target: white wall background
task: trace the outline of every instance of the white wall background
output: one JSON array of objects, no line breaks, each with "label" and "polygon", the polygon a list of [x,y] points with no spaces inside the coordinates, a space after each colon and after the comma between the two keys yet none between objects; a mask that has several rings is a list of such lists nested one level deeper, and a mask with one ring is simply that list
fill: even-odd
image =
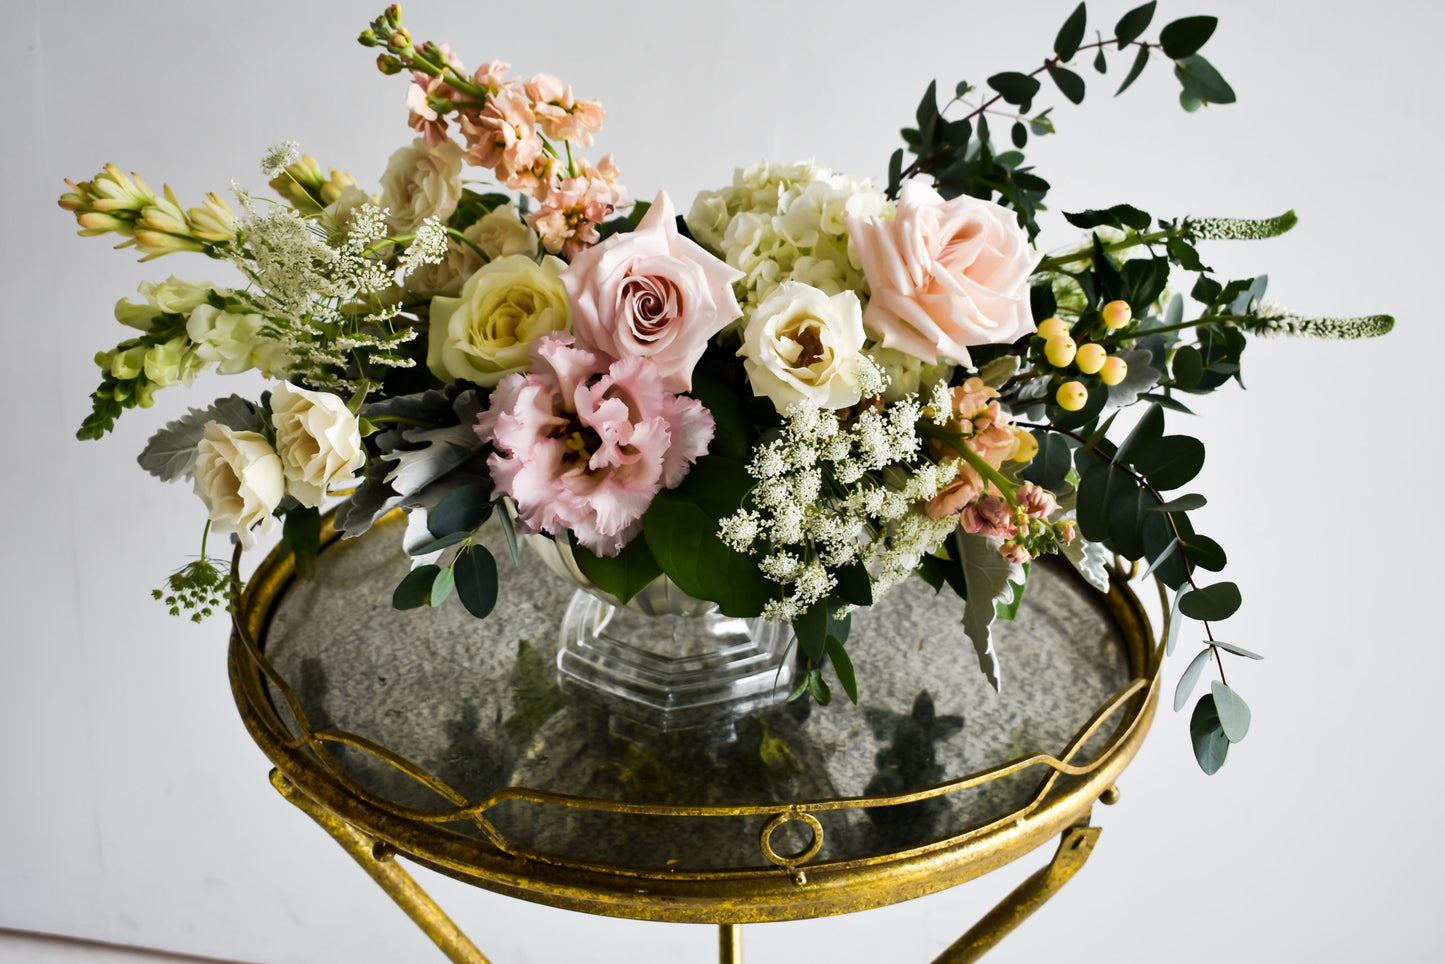
[{"label": "white wall background", "polygon": [[[1080,109],[1053,98],[1061,134],[1030,149],[1058,207],[1076,209],[1128,200],[1157,213],[1261,216],[1296,207],[1302,224],[1283,240],[1208,250],[1222,274],[1269,271],[1273,297],[1307,313],[1395,313],[1398,331],[1373,343],[1260,342],[1245,355],[1246,392],[1225,391],[1199,405],[1206,418],[1189,424],[1209,445],[1200,527],[1225,545],[1247,605],[1228,627],[1231,640],[1269,655],[1262,665],[1231,661],[1231,679],[1256,710],[1253,731],[1216,778],[1203,777],[1188,752],[1187,717],[1162,710],[1151,739],[1121,782],[1122,802],[1095,815],[1106,831],[1081,877],[989,958],[1003,964],[1059,953],[1087,961],[1439,960],[1440,744],[1437,512],[1440,343],[1437,328],[1439,114],[1435,46],[1443,18],[1408,0],[1361,3],[1161,0],[1159,19],[1216,12],[1222,27],[1205,51],[1237,89],[1241,103],[1185,116],[1162,62],[1117,102],[1109,96],[1128,64],[1118,58]],[[0,925],[260,962],[439,960],[422,937],[336,845],[266,784],[267,762],[244,734],[226,685],[224,624],[197,627],[168,617],[147,592],[194,548],[203,513],[187,492],[155,485],[132,461],[147,435],[183,407],[218,395],[219,383],[162,393],[153,411],[128,413],[100,444],[72,441],[96,379],[90,355],[118,338],[111,305],[149,277],[205,277],[211,263],[179,256],[148,266],[98,240],[79,240],[54,197],[110,160],[192,200],[237,178],[261,189],[256,160],[267,145],[292,137],[324,162],[372,180],[406,138],[403,80],[380,76],[354,39],[382,2],[5,2],[0,281],[8,369],[0,383],[8,434],[0,574],[0,826]],[[436,0],[407,7],[415,36],[450,41],[468,64],[507,58],[522,75],[550,70],[610,110],[602,141],[639,197],[665,186],[681,204],[746,162],[814,157],[842,171],[879,176],[924,87],[1038,64],[1073,2],[827,2],[475,4]],[[436,879],[434,892],[496,962],[705,960],[715,954],[711,928],[606,920],[529,905]],[[748,959],[759,964],[830,949],[836,960],[928,960],[1042,860],[947,893],[856,917],[749,928]],[[1107,29],[1132,2],[1094,3],[1093,21]],[[1170,688],[1188,656],[1166,668]]]}]

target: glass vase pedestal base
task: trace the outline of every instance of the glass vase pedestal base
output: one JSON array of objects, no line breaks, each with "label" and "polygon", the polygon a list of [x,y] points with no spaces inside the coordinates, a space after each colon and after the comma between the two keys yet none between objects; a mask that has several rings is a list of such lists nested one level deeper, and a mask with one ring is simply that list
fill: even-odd
[{"label": "glass vase pedestal base", "polygon": [[719,738],[727,738],[737,717],[782,700],[790,690],[792,671],[786,657],[792,635],[788,625],[764,620],[728,617],[714,611],[698,613],[661,612],[653,614],[611,604],[580,589],[571,598],[561,628],[558,661],[560,683],[565,692],[604,706],[609,712],[611,730],[619,736],[635,738],[687,729],[715,729]]}]

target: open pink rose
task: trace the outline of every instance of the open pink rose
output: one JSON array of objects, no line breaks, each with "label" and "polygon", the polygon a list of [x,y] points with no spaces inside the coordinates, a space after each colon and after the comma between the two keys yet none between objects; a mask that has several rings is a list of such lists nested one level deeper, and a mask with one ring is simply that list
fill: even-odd
[{"label": "open pink rose", "polygon": [[713,417],[700,402],[664,391],[656,366],[646,358],[634,357],[613,361],[571,344],[571,335],[546,336],[534,343],[532,372],[504,377],[492,393],[490,408],[479,418],[475,432],[497,450],[487,459],[497,490],[516,500],[521,530],[559,535],[569,530],[583,546],[600,555],[614,556],[641,530],[641,517],[659,490],[679,485],[693,461],[705,453],[714,431]]},{"label": "open pink rose", "polygon": [[969,366],[968,346],[1011,342],[1036,328],[1030,311],[1028,278],[1042,256],[1033,251],[1013,212],[992,202],[963,195],[946,201],[932,188],[912,179],[903,183],[894,220],[847,218],[847,227],[872,293],[863,316],[864,327],[882,339],[882,344],[933,364],[940,357]]},{"label": "open pink rose", "polygon": [[577,254],[561,276],[573,308],[573,329],[592,348],[615,359],[646,357],[656,365],[666,389],[678,393],[691,389],[691,374],[709,339],[742,314],[730,285],[744,276],[677,232],[673,205],[665,193],[660,193],[634,232],[614,236]]}]

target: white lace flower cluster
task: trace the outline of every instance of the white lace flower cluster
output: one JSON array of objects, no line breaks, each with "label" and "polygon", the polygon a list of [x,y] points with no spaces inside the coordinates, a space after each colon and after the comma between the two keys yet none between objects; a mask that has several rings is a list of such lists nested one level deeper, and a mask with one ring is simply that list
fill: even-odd
[{"label": "white lace flower cluster", "polygon": [[731,187],[699,193],[686,220],[695,239],[723,255],[728,264],[744,272],[745,277],[733,286],[744,313],[735,326],[744,328],[755,306],[786,280],[806,283],[832,296],[846,290],[866,295],[868,287],[845,226],[845,217],[866,218],[892,214],[894,205],[868,181],[857,181],[807,161],[794,164],[762,164],[736,170]]},{"label": "white lace flower cluster", "polygon": [[246,190],[233,182],[232,188],[244,212],[241,235],[245,242],[230,253],[230,259],[253,282],[252,301],[267,320],[262,333],[276,341],[292,361],[291,373],[302,375],[309,384],[340,390],[355,385],[345,372],[361,353],[370,367],[411,367],[416,362],[398,349],[417,335],[411,327],[396,329],[391,323],[401,309],[385,295],[420,265],[440,262],[448,247],[445,229],[435,217],[422,222],[393,268],[387,260],[388,212],[375,204],[365,203],[351,213],[344,232],[329,236],[324,226],[288,207],[279,205],[261,215]]},{"label": "white lace flower cluster", "polygon": [[780,436],[756,446],[747,470],[757,481],[744,508],[720,521],[719,537],[733,549],[759,557],[760,571],[784,587],[785,597],[769,602],[763,617],[791,621],[836,588],[836,577],[829,571],[861,561],[872,577],[874,600],[910,574],[923,554],[934,551],[958,523],[956,518],[932,519],[920,508],[955,479],[958,462],[934,463],[927,455],[917,431],[917,423],[928,415],[920,398],[912,394],[884,407],[869,406],[844,422],[835,411],[800,404],[788,410]]}]

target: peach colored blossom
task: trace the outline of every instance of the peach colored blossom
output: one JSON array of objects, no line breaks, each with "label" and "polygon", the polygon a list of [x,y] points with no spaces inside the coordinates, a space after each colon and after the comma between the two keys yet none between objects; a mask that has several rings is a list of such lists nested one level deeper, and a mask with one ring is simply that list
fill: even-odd
[{"label": "peach colored blossom", "polygon": [[1008,542],[1000,547],[1000,554],[1008,563],[1020,565],[1030,561],[1032,557],[1031,553],[1021,544],[1014,542]]},{"label": "peach colored blossom", "polygon": [[666,193],[661,191],[635,231],[614,236],[576,255],[561,276],[573,308],[573,326],[579,337],[599,352],[614,358],[648,357],[657,365],[664,387],[677,393],[691,389],[691,373],[710,339],[741,314],[731,284],[743,275],[678,233],[673,205]]},{"label": "peach colored blossom", "polygon": [[965,531],[971,533],[979,533],[989,537],[1012,538],[1017,534],[1017,527],[1013,520],[1011,508],[1004,499],[996,495],[986,495],[962,510],[960,516],[960,524]]},{"label": "peach colored blossom", "polygon": [[930,518],[939,519],[958,514],[967,506],[978,500],[985,490],[985,482],[977,471],[970,465],[960,462],[957,475],[949,485],[925,504],[925,512]]},{"label": "peach colored blossom", "polygon": [[458,121],[469,146],[468,152],[476,165],[495,170],[499,178],[507,182],[515,173],[529,169],[543,150],[543,143],[536,130],[536,119],[524,94],[514,88],[507,87],[498,91],[474,118],[464,113]]},{"label": "peach colored blossom", "polygon": [[511,69],[510,63],[498,60],[494,60],[480,67],[473,76],[473,82],[493,96],[504,88],[510,86],[513,82],[506,80],[505,76]]},{"label": "peach colored blossom", "polygon": [[971,364],[968,347],[1011,342],[1035,329],[1031,316],[1028,278],[1042,256],[1033,251],[1013,212],[992,202],[963,195],[946,201],[932,188],[915,179],[903,183],[894,220],[846,218],[847,228],[872,294],[864,315],[865,328],[882,339],[882,344],[931,363],[940,356],[963,365]]},{"label": "peach colored blossom", "polygon": [[1026,483],[1018,488],[1014,495],[1020,509],[1028,516],[1035,519],[1046,520],[1058,509],[1058,505],[1054,497],[1047,491],[1037,486]]},{"label": "peach colored blossom", "polygon": [[624,187],[616,183],[618,171],[608,154],[596,168],[583,159],[576,162],[578,175],[564,178],[553,186],[545,187],[535,195],[541,199],[539,210],[528,216],[528,222],[541,237],[548,251],[569,258],[596,243],[600,236],[596,226],[611,216],[617,208],[625,206],[631,201]]},{"label": "peach colored blossom", "polygon": [[606,115],[598,101],[575,100],[570,85],[564,87],[559,79],[552,75],[543,73],[535,76],[524,85],[524,89],[531,101],[539,125],[545,136],[558,140],[569,140],[583,146],[592,145],[592,134],[600,130]]}]

